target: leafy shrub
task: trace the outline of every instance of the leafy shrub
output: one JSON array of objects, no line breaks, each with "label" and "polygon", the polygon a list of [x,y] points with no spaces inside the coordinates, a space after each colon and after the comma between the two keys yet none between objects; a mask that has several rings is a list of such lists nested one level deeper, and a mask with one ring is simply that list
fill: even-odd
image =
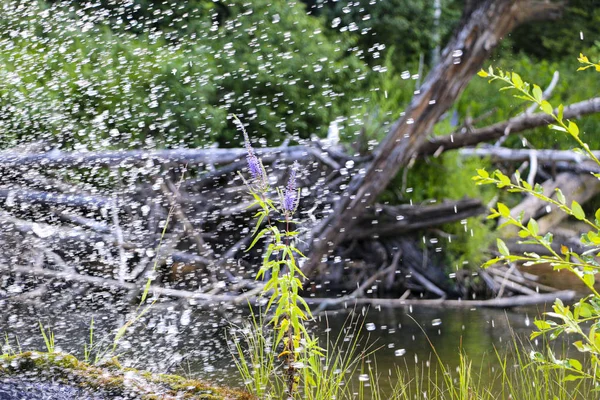
[{"label": "leafy shrub", "polygon": [[[439,27],[435,27],[434,9],[431,1],[417,0],[366,0],[350,1],[346,0],[338,1],[302,0],[307,4],[307,8],[311,13],[324,16],[331,31],[331,36],[341,33],[349,32],[356,37],[360,50],[360,55],[372,65],[379,64],[379,59],[384,55],[384,51],[391,52],[395,65],[417,64],[421,54],[429,59],[431,52],[436,46],[436,37],[439,46],[445,41],[460,18],[461,6],[460,2],[455,0],[441,1],[441,14],[439,20]],[[393,51],[388,50],[393,46]]]},{"label": "leafy shrub", "polygon": [[[582,235],[580,241],[587,250],[580,253],[573,250],[564,245],[560,245],[560,251],[554,250],[552,233],[541,234],[535,219],[524,220],[523,215],[515,217],[511,215],[511,209],[502,203],[498,203],[489,218],[503,217],[505,221],[504,225],[513,225],[519,229],[519,237],[524,239],[522,243],[542,246],[549,255],[540,255],[536,253],[511,254],[505,243],[498,238],[497,243],[500,256],[485,262],[484,267],[500,262],[507,263],[523,263],[523,265],[548,264],[556,270],[567,270],[579,278],[591,293],[574,304],[572,308],[563,304],[558,298],[553,305],[553,312],[546,313],[547,319],[534,321],[538,330],[532,333],[531,338],[546,334],[550,341],[564,334],[574,334],[580,339],[573,343],[577,350],[588,355],[585,364],[574,358],[562,359],[556,356],[550,347],[546,348],[546,354],[533,351],[531,355],[532,360],[541,368],[551,370],[558,369],[566,372],[565,381],[591,381],[596,387],[600,381],[600,334],[597,330],[600,326],[600,293],[595,289],[596,276],[600,270],[600,265],[596,258],[599,254],[600,236],[600,208],[592,216],[586,214],[581,205],[574,201],[569,205],[560,189],[556,189],[555,196],[547,197],[539,184],[533,187],[516,173],[513,180],[497,169],[491,174],[481,168],[473,179],[479,184],[493,184],[508,191],[526,194],[539,198],[555,208],[584,223],[589,227],[589,231]],[[579,126],[574,122],[564,119],[562,103],[555,109],[548,101],[543,100],[541,87],[523,81],[517,73],[496,72],[490,67],[489,71],[482,71],[478,74],[483,77],[489,77],[491,81],[499,80],[505,84],[505,88],[515,90],[518,98],[537,104],[542,111],[552,117],[555,122],[549,126],[554,130],[568,134],[578,145],[578,151],[586,155],[600,167],[600,162],[591,150],[589,145],[581,139]],[[583,65],[579,70],[594,68],[600,72],[600,64],[591,63],[586,56],[580,55],[579,62]],[[600,179],[600,174],[593,175]]]},{"label": "leafy shrub", "polygon": [[176,1],[154,4],[154,11],[143,12],[144,1],[130,2],[120,7],[76,8],[72,2],[3,2],[0,20],[0,130],[5,147],[20,141],[48,139],[63,146],[146,147],[187,145],[195,146],[218,142],[225,146],[238,134],[226,118],[232,111],[246,119],[251,134],[275,142],[288,136],[305,137],[322,132],[335,117],[352,113],[366,79],[367,69],[363,63],[347,54],[349,43],[342,35],[335,41],[325,36],[320,20],[307,16],[302,5],[281,1],[223,2],[217,7],[208,6],[205,2],[192,2],[200,11],[188,13],[182,12]]},{"label": "leafy shrub", "polygon": [[[590,75],[584,76],[576,72],[570,60],[560,61],[537,61],[524,55],[511,58],[503,58],[495,62],[498,68],[505,70],[516,70],[520,71],[525,80],[534,78],[541,84],[546,85],[550,82],[555,71],[559,71],[560,77],[557,85],[548,101],[556,103],[570,104],[588,99],[597,96],[595,76]],[[490,93],[486,87],[486,83],[479,79],[473,79],[452,109],[456,112],[461,125],[467,119],[475,120],[472,126],[477,127],[487,126],[493,123],[506,120],[518,115],[526,110],[530,103],[522,99],[516,101],[499,93]],[[509,147],[523,147],[521,137],[525,138],[534,148],[546,148],[569,149],[572,143],[568,137],[560,135],[548,135],[546,128],[538,128],[526,133],[508,138],[503,145]],[[600,128],[600,115],[591,115],[582,118],[579,122],[582,137],[592,148],[600,147],[600,138],[595,134]],[[598,54],[598,49],[591,49],[589,53]],[[446,130],[438,133],[446,134],[450,132]],[[576,91],[571,89],[578,86]]]}]

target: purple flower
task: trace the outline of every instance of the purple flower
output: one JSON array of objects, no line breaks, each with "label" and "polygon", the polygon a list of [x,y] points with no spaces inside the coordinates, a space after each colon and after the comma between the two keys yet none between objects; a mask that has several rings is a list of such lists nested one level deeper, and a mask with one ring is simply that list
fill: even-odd
[{"label": "purple flower", "polygon": [[251,174],[254,179],[259,179],[263,178],[263,169],[259,160],[255,154],[249,139],[248,135],[240,121],[238,120],[243,132],[244,137],[244,141],[247,152],[247,157],[248,168]]},{"label": "purple flower", "polygon": [[296,160],[291,168],[290,174],[287,187],[286,187],[282,202],[282,207],[285,212],[292,212],[296,209],[298,200],[297,198],[296,183],[296,176],[299,166]]},{"label": "purple flower", "polygon": [[262,168],[258,159],[254,153],[253,152],[249,152],[247,156],[248,168],[251,174],[254,179],[258,179],[262,178],[263,173]]}]

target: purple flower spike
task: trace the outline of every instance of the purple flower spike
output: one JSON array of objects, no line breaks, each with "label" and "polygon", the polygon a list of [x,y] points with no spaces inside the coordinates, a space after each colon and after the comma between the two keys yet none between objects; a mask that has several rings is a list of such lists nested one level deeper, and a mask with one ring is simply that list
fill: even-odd
[{"label": "purple flower spike", "polygon": [[249,139],[248,135],[243,126],[241,122],[238,120],[243,132],[244,137],[244,141],[247,152],[247,157],[248,168],[251,174],[254,179],[259,179],[263,178],[263,170],[259,160],[255,154]]},{"label": "purple flower spike", "polygon": [[297,205],[296,179],[296,174],[299,167],[297,161],[292,165],[288,182],[283,198],[282,205],[284,211],[288,212],[292,212],[296,209]]},{"label": "purple flower spike", "polygon": [[249,153],[247,156],[248,168],[251,174],[254,179],[258,179],[262,178],[263,173],[262,168],[258,159],[254,153]]}]

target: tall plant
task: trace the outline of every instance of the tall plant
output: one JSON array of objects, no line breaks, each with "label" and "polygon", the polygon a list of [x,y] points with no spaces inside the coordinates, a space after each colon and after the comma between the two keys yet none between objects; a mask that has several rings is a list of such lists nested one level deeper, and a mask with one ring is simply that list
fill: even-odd
[{"label": "tall plant", "polygon": [[[531,334],[531,339],[545,334],[551,341],[564,334],[575,334],[580,339],[573,343],[577,350],[588,355],[584,364],[575,358],[559,359],[548,346],[546,355],[535,351],[531,353],[531,357],[540,367],[550,369],[561,369],[566,371],[565,381],[593,380],[594,385],[600,384],[600,295],[595,286],[596,276],[600,270],[600,265],[596,259],[600,254],[600,208],[591,216],[586,214],[580,204],[573,200],[569,206],[563,193],[557,188],[554,197],[545,195],[539,183],[532,187],[528,182],[522,179],[517,171],[512,178],[497,170],[492,173],[480,169],[473,178],[478,185],[491,184],[509,191],[535,196],[587,225],[590,229],[580,237],[581,244],[588,250],[579,253],[563,245],[558,252],[552,245],[553,239],[552,233],[540,234],[537,221],[533,217],[526,221],[522,214],[516,217],[512,215],[509,207],[500,202],[491,212],[490,219],[501,217],[506,221],[503,225],[513,225],[519,229],[519,235],[525,244],[534,244],[542,246],[549,255],[541,255],[533,252],[521,254],[511,254],[508,247],[501,239],[497,239],[497,245],[500,256],[485,262],[484,267],[497,263],[549,264],[556,270],[567,270],[579,278],[592,293],[571,306],[564,305],[558,298],[553,305],[553,312],[545,313],[548,318],[534,321],[538,329]],[[563,104],[555,107],[543,98],[541,88],[537,85],[524,82],[518,74],[505,72],[490,67],[488,71],[480,70],[479,75],[492,81],[501,81],[505,86],[500,90],[511,90],[516,91],[515,97],[537,104],[541,110],[552,118],[554,122],[548,126],[552,129],[570,135],[579,146],[575,150],[587,156],[600,167],[600,162],[587,144],[581,139],[579,128],[575,122],[563,118]],[[580,55],[578,60],[582,65],[578,70],[593,68],[600,72],[600,64],[590,62],[586,56]],[[594,173],[595,178],[600,179],[600,174]]]},{"label": "tall plant", "polygon": [[301,379],[305,385],[311,386],[316,383],[315,375],[318,369],[314,362],[314,356],[320,356],[324,350],[319,347],[316,339],[307,330],[305,323],[312,316],[309,306],[299,293],[302,288],[302,280],[306,278],[299,267],[297,259],[305,257],[295,245],[295,239],[298,233],[293,227],[299,223],[293,217],[299,202],[300,193],[296,183],[299,166],[297,162],[291,166],[287,186],[282,190],[278,188],[279,206],[269,197],[272,193],[266,171],[262,163],[255,153],[243,124],[236,117],[236,121],[243,131],[247,153],[248,170],[251,176],[249,180],[243,178],[250,193],[255,201],[250,207],[256,206],[259,210],[256,214],[257,220],[253,232],[253,241],[246,251],[251,250],[262,238],[268,243],[262,264],[255,279],[265,279],[262,295],[269,298],[265,312],[272,315],[268,321],[276,332],[273,349],[282,348],[279,357],[284,362],[285,384],[289,397],[298,397],[298,385]]}]

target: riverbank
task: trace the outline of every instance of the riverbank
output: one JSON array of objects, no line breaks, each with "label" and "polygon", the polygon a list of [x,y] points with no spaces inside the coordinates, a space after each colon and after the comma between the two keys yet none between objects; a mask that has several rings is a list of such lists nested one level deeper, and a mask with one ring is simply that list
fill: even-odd
[{"label": "riverbank", "polygon": [[70,399],[77,398],[81,400],[94,399],[142,399],[146,400],[163,399],[220,400],[251,400],[255,398],[245,392],[217,386],[198,380],[187,379],[176,375],[154,374],[130,368],[123,368],[116,359],[94,366],[80,361],[72,355],[61,353],[33,352],[25,352],[18,354],[0,356],[0,400],[15,400],[25,398],[33,400],[38,398],[39,393],[52,394],[54,399]]}]

